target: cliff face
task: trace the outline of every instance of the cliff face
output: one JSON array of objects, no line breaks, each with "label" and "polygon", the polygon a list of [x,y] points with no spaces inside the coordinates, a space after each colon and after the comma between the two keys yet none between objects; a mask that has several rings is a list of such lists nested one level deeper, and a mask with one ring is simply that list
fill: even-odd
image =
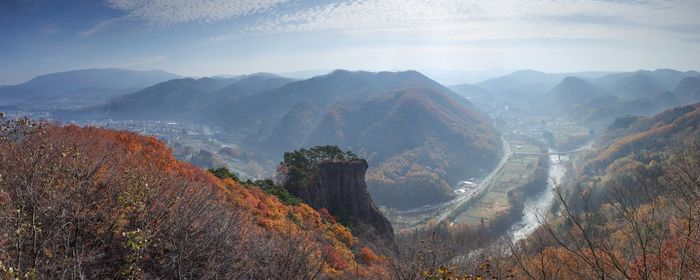
[{"label": "cliff face", "polygon": [[393,229],[390,223],[375,206],[368,192],[364,176],[368,168],[368,164],[364,159],[346,162],[329,162],[321,163],[316,174],[311,177],[310,184],[306,187],[294,187],[288,190],[316,209],[325,208],[340,221],[351,227],[354,235],[358,236],[360,240],[379,245],[393,245]]}]

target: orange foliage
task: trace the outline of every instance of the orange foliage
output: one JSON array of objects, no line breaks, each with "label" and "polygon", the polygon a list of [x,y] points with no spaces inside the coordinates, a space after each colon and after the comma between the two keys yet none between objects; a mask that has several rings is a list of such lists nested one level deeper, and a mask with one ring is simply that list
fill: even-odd
[{"label": "orange foliage", "polygon": [[[211,187],[213,191],[212,199],[221,204],[223,208],[240,210],[251,218],[259,228],[250,230],[258,231],[284,239],[284,233],[296,236],[301,233],[308,237],[305,243],[317,245],[316,257],[323,259],[330,278],[356,273],[358,266],[364,274],[365,268],[356,262],[351,248],[358,242],[348,229],[334,220],[324,208],[319,213],[307,205],[291,206],[283,204],[276,198],[255,187],[246,187],[230,179],[220,180],[208,172],[174,159],[171,149],[154,137],[142,136],[132,132],[119,131],[90,127],[71,126],[48,126],[39,140],[62,149],[71,147],[84,158],[97,159],[109,155],[113,156],[106,164],[100,165],[96,172],[95,180],[122,178],[130,181],[116,182],[126,188],[135,189],[130,196],[123,196],[125,210],[113,209],[114,215],[120,215],[119,224],[112,227],[125,226],[133,213],[142,213],[135,210],[154,211],[151,209],[167,209],[172,206],[168,200],[162,199],[147,200],[148,195],[155,197],[146,180],[138,176],[149,174],[149,170],[170,174],[180,180],[202,183]],[[157,195],[176,199],[185,194],[166,191]],[[153,219],[149,228],[156,228],[159,219]],[[0,202],[7,200],[0,191]],[[105,228],[100,231],[118,230]]]},{"label": "orange foliage", "polygon": [[384,258],[378,255],[370,248],[366,247],[362,247],[360,251],[360,258],[363,262],[364,263],[370,265],[377,263],[383,260]]},{"label": "orange foliage", "polygon": [[335,224],[336,222],[334,218],[328,211],[326,208],[322,208],[318,210],[319,213],[324,222],[328,223]]}]

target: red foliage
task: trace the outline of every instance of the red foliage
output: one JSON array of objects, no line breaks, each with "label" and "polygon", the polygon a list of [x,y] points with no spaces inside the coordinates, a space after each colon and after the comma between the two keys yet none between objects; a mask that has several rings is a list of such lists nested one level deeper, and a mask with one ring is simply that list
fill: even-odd
[{"label": "red foliage", "polygon": [[367,247],[363,247],[360,251],[360,257],[364,264],[372,265],[382,260],[383,260],[383,258],[375,253],[372,249]]},{"label": "red foliage", "polygon": [[[42,208],[47,214],[43,230],[50,236],[51,215],[77,215],[67,220],[81,222],[79,227],[69,227],[79,231],[68,236],[83,234],[81,241],[100,235],[114,243],[90,242],[93,252],[102,256],[114,255],[110,260],[135,260],[142,257],[141,264],[149,261],[158,267],[158,258],[167,253],[171,236],[161,234],[179,234],[174,226],[184,226],[198,234],[216,234],[217,215],[241,218],[239,231],[250,233],[249,237],[268,240],[255,242],[285,242],[290,235],[299,237],[304,241],[287,246],[245,247],[247,251],[237,253],[245,255],[264,255],[254,250],[285,250],[292,246],[312,256],[310,263],[319,256],[323,257],[323,266],[335,269],[331,277],[354,274],[349,267],[357,267],[351,248],[356,242],[349,230],[336,222],[325,209],[318,212],[306,205],[288,206],[258,188],[244,186],[230,179],[220,180],[208,172],[175,159],[170,148],[155,138],[129,132],[90,127],[66,126],[46,126],[41,132],[17,141],[0,143],[0,168],[3,172],[0,182],[0,201],[18,201],[14,182],[21,182],[23,174],[34,174],[47,178],[30,185],[41,192]],[[5,215],[17,208],[4,202],[0,207],[0,214]],[[123,252],[128,238],[147,241],[130,245],[133,250]],[[11,252],[5,254],[0,249],[0,262],[12,264]],[[194,212],[205,204],[219,212]],[[57,206],[76,208],[69,211],[58,211]],[[57,248],[46,249],[47,255],[55,255]],[[13,228],[3,228],[0,222],[0,231],[15,232]],[[36,269],[40,277],[52,274],[42,274],[45,270]],[[187,223],[174,223],[184,219],[192,219]],[[95,260],[95,256],[85,256],[85,259]],[[66,199],[74,199],[69,203],[61,203]],[[35,163],[38,157],[46,162]],[[194,203],[185,207],[181,203]],[[156,247],[156,242],[166,242]],[[113,269],[121,269],[109,263]],[[85,190],[76,191],[79,186]],[[123,258],[120,254],[130,254]]]},{"label": "red foliage", "polygon": [[326,208],[322,208],[318,210],[318,211],[323,221],[327,223],[334,224],[336,223],[336,221],[334,217],[330,214]]}]

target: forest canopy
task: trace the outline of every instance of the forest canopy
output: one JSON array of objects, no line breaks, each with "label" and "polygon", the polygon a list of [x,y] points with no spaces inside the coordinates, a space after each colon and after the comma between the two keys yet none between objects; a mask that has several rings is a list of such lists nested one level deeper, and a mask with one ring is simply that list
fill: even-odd
[{"label": "forest canopy", "polygon": [[317,170],[320,164],[327,162],[342,162],[360,160],[352,151],[344,151],[335,145],[326,145],[324,146],[316,146],[309,149],[301,149],[290,152],[285,152],[281,163],[278,169],[278,175],[285,186],[307,187],[310,183],[310,179]]}]

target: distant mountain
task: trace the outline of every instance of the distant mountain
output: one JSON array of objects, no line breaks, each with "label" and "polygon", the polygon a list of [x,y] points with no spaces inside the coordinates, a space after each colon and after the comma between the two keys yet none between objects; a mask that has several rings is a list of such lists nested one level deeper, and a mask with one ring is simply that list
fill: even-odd
[{"label": "distant mountain", "polygon": [[[335,144],[352,149],[367,158],[371,167],[368,176],[368,184],[374,199],[380,204],[395,207],[413,207],[447,200],[453,195],[450,186],[463,179],[477,175],[479,169],[495,165],[500,151],[499,133],[491,127],[489,118],[481,112],[463,106],[448,96],[434,89],[407,89],[389,93],[367,100],[355,100],[337,103],[324,112],[322,120],[306,135],[302,135],[302,146],[312,146],[324,144]],[[278,142],[272,142],[276,145],[283,145]]]},{"label": "distant mountain", "polygon": [[587,123],[606,123],[617,118],[630,115],[643,116],[651,116],[665,109],[677,106],[684,104],[684,102],[671,92],[665,91],[655,96],[646,98],[638,98],[630,100],[624,100],[612,95],[607,95],[599,97],[569,109],[569,116],[573,116],[575,119],[583,121]]},{"label": "distant mountain", "polygon": [[[454,186],[460,180],[478,175],[480,169],[487,170],[495,166],[500,150],[500,141],[499,134],[491,125],[490,119],[479,111],[465,108],[439,92],[419,91],[400,92],[383,97],[365,106],[391,106],[383,116],[379,116],[366,130],[359,134],[359,147],[373,154],[377,166],[371,170],[368,179],[371,187],[371,191],[377,200],[387,205],[398,206],[416,206],[444,200],[447,194],[452,194],[451,189],[444,185]],[[392,145],[381,147],[389,140]]]},{"label": "distant mountain", "polygon": [[571,106],[586,102],[598,97],[609,94],[606,91],[590,82],[576,77],[566,77],[547,94],[545,98],[550,101],[552,101],[558,105]]},{"label": "distant mountain", "polygon": [[677,95],[670,91],[665,91],[651,98],[651,101],[655,104],[661,108],[669,108],[681,105],[683,102]]},{"label": "distant mountain", "polygon": [[700,101],[700,75],[699,76],[685,78],[679,82],[677,86],[675,87],[674,92],[681,98],[688,101]]},{"label": "distant mountain", "polygon": [[538,97],[547,92],[560,81],[563,77],[532,70],[522,70],[500,77],[491,79],[481,82],[476,85],[484,88],[500,96],[499,97],[513,101],[523,101],[534,97]]},{"label": "distant mountain", "polygon": [[229,78],[205,78],[195,79],[189,78],[169,80],[128,95],[121,96],[112,100],[105,104],[77,112],[65,112],[67,117],[79,118],[82,113],[90,118],[135,119],[168,120],[185,120],[190,121],[199,120],[199,113],[204,107],[221,102],[226,102],[279,87],[294,80],[270,74],[261,73]]},{"label": "distant mountain", "polygon": [[493,93],[486,89],[479,86],[467,84],[460,84],[448,87],[453,91],[457,93],[468,100],[481,108],[486,107],[491,104],[495,101],[497,97]]},{"label": "distant mountain", "polygon": [[649,97],[657,95],[665,90],[659,81],[647,72],[636,72],[632,74],[625,76],[606,84],[601,84],[604,87],[615,95],[623,99],[631,99]]},{"label": "distant mountain", "polygon": [[15,105],[29,109],[45,107],[61,108],[92,105],[106,101],[113,97],[134,92],[138,90],[170,79],[179,78],[177,75],[162,71],[141,71],[118,69],[86,69],[48,74],[36,77],[29,81],[18,85],[0,87],[0,100],[6,105]]},{"label": "distant mountain", "polygon": [[[530,110],[568,116],[576,120],[591,123],[604,123],[625,115],[652,115],[668,108],[700,100],[700,94],[693,96],[694,85],[698,76],[697,72],[691,71],[684,72],[668,69],[660,69],[652,71],[642,70],[632,72],[614,73],[595,78],[591,76],[571,76],[564,78],[547,93],[539,96],[533,94],[532,88],[534,84],[556,80],[559,74],[550,74],[539,72],[529,71],[517,73],[494,80],[488,81],[486,85],[498,89],[504,86],[494,84],[498,82],[503,84],[520,85],[513,92],[522,92],[521,99],[523,95],[530,97],[521,103],[530,106]],[[478,96],[479,92],[475,90],[472,95]]]},{"label": "distant mountain", "polygon": [[566,77],[571,76],[586,78],[597,78],[607,73],[603,72],[587,72],[565,73],[548,73],[532,70],[520,70],[507,75],[491,79],[481,82],[475,85],[484,88],[495,94],[499,98],[506,101],[527,104],[534,100],[542,97],[551,90]]},{"label": "distant mountain", "polygon": [[617,118],[629,115],[646,116],[655,114],[664,108],[666,108],[655,103],[655,99],[649,98],[640,98],[632,100],[622,100],[612,95],[607,95],[583,104],[572,109],[569,115],[575,117],[575,119],[589,123],[606,123]]},{"label": "distant mountain", "polygon": [[631,99],[649,97],[653,97],[664,91],[668,91],[673,90],[682,79],[700,75],[700,73],[693,71],[682,72],[670,69],[658,69],[653,71],[644,70],[640,70],[633,72],[629,72],[610,74],[595,80],[596,83],[622,99]]},{"label": "distant mountain", "polygon": [[650,71],[640,70],[640,72],[651,72],[651,74],[661,86],[663,88],[667,90],[671,90],[683,79],[689,77],[696,77],[700,76],[700,73],[693,71],[688,71],[684,72],[671,69],[656,69],[658,70]]},{"label": "distant mountain", "polygon": [[[227,103],[218,103],[206,109],[202,114],[212,121],[238,130],[242,129],[257,130],[256,139],[269,137],[271,132],[269,129],[296,116],[289,109],[302,107],[309,108],[317,107],[324,108],[338,101],[346,99],[357,99],[375,96],[391,91],[412,88],[432,88],[449,95],[465,106],[474,107],[467,100],[434,81],[415,71],[397,72],[380,72],[376,73],[361,71],[336,70],[328,74],[301,81],[292,82],[272,90]],[[265,129],[259,130],[260,126]],[[281,151],[289,149],[278,149]]]},{"label": "distant mountain", "polygon": [[115,119],[158,119],[163,120],[178,119],[183,120],[190,119],[193,112],[214,101],[217,96],[212,93],[223,88],[233,82],[233,79],[221,79],[203,78],[197,79],[186,78],[167,81],[128,95],[119,97],[102,106],[95,109],[107,117]]},{"label": "distant mountain", "polygon": [[669,69],[657,69],[652,71],[646,70],[640,70],[632,72],[625,72],[609,74],[594,80],[598,85],[613,85],[632,76],[638,75],[637,77],[630,80],[640,79],[642,82],[645,79],[652,79],[655,85],[665,90],[672,90],[682,79],[700,75],[700,73],[693,71],[682,72],[677,70]]},{"label": "distant mountain", "polygon": [[461,180],[479,175],[481,171],[495,165],[501,152],[501,140],[489,117],[480,111],[467,99],[416,71],[392,72],[375,72],[337,70],[327,74],[297,81],[270,74],[258,74],[229,78],[175,79],[155,85],[131,94],[116,98],[106,104],[77,112],[91,118],[171,120],[182,120],[220,127],[225,135],[255,153],[255,161],[265,165],[268,170],[275,170],[270,164],[276,162],[284,152],[319,145],[336,145],[354,152],[369,161],[368,186],[378,203],[396,207],[411,207],[448,200],[453,196],[450,186]]},{"label": "distant mountain", "polygon": [[205,108],[201,113],[210,122],[222,126],[230,133],[239,135],[245,145],[267,153],[271,159],[276,159],[285,151],[319,145],[337,145],[345,149],[350,149],[368,160],[370,164],[368,179],[370,191],[379,204],[400,207],[418,206],[432,202],[443,201],[453,196],[449,186],[469,176],[476,176],[479,169],[495,165],[500,151],[500,139],[489,118],[477,109],[467,100],[445,87],[415,71],[397,72],[373,72],[336,70],[328,74],[305,80],[292,82],[278,88],[234,100],[228,103],[219,102]]},{"label": "distant mountain", "polygon": [[455,85],[449,87],[450,89],[466,98],[475,98],[477,97],[482,98],[493,95],[487,89],[475,85],[465,84],[461,84]]},{"label": "distant mountain", "polygon": [[285,85],[295,80],[274,74],[266,73],[256,73],[232,78],[234,82],[218,90],[218,92],[222,95],[233,98],[240,98],[274,89]]}]

